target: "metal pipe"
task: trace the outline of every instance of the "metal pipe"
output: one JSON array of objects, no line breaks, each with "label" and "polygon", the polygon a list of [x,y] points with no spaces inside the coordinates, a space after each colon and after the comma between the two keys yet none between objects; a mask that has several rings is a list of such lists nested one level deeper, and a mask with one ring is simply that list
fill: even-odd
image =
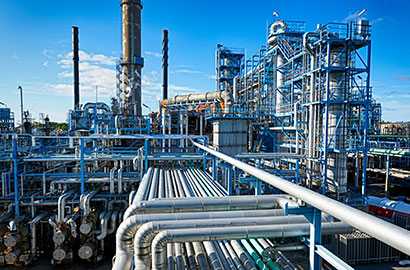
[{"label": "metal pipe", "polygon": [[240,270],[245,270],[238,256],[237,255],[229,242],[224,240],[223,243],[226,249],[229,254],[229,255],[232,259],[233,264],[234,262],[235,268],[235,269]]},{"label": "metal pipe", "polygon": [[314,57],[315,55],[314,51],[313,50],[310,46],[308,41],[309,37],[319,37],[319,33],[317,32],[306,32],[303,36],[303,46],[310,55]]},{"label": "metal pipe", "polygon": [[20,110],[21,116],[20,114],[21,122],[21,133],[25,133],[24,129],[23,114],[24,116],[23,103],[23,90],[21,86],[18,86],[18,88],[20,96]]},{"label": "metal pipe", "polygon": [[[192,229],[188,230],[184,229],[162,231],[156,236],[152,242],[152,270],[163,269],[165,262],[164,252],[167,243],[177,243],[191,241],[233,240],[236,239],[249,239],[262,237],[271,238],[277,238],[303,236],[308,236],[310,232],[310,224],[287,224],[285,225],[274,225],[252,226],[229,227],[217,228],[208,228]],[[322,226],[322,231],[323,235],[341,233],[348,233],[352,231],[351,227],[341,222],[337,222],[333,223],[324,223]]]},{"label": "metal pipe", "polygon": [[171,105],[181,103],[197,102],[214,101],[219,101],[228,104],[232,102],[232,96],[229,92],[225,91],[219,91],[215,92],[210,92],[195,94],[181,95],[177,95],[172,98],[163,100],[160,105],[162,106],[167,105]]},{"label": "metal pipe", "polygon": [[283,195],[264,195],[262,196],[242,196],[220,197],[200,197],[184,198],[166,199],[150,201],[144,201],[139,203],[135,203],[128,208],[124,216],[124,219],[136,214],[147,213],[157,213],[166,212],[170,213],[187,212],[193,212],[224,211],[228,210],[273,209],[277,204],[277,198]]},{"label": "metal pipe", "polygon": [[231,245],[233,249],[241,261],[241,262],[246,270],[255,270],[257,269],[253,262],[252,261],[245,252],[244,252],[239,243],[237,240],[232,240],[228,242],[231,244]]},{"label": "metal pipe", "polygon": [[101,233],[96,236],[98,237],[95,237],[99,240],[103,240],[106,236],[107,234],[107,230],[108,222],[113,211],[111,210],[110,210],[105,213],[105,215],[101,218],[100,222],[101,228]]},{"label": "metal pipe", "polygon": [[[159,214],[137,215],[132,216],[124,220],[117,229],[116,238],[116,254],[113,269],[130,269],[132,260],[133,244],[134,237],[140,226],[144,223],[159,220],[177,220],[200,219],[236,217],[248,217],[271,216],[284,216],[284,210],[280,209],[271,209],[269,210],[256,210],[234,211],[207,212],[181,213],[167,213]],[[193,248],[198,250],[198,245]],[[145,265],[142,261],[141,265]]]},{"label": "metal pipe", "polygon": [[[303,216],[284,216],[270,217],[272,216],[265,217],[251,217],[245,218],[239,217],[219,218],[203,219],[197,220],[193,219],[189,220],[169,220],[153,221],[145,223],[139,228],[135,235],[134,242],[134,250],[135,260],[140,259],[148,254],[149,254],[149,248],[153,239],[159,231],[174,229],[183,229],[219,227],[226,227],[249,226],[263,225],[286,224],[293,224],[308,223],[308,220]],[[323,216],[322,221],[328,222],[329,220],[327,216]]]},{"label": "metal pipe", "polygon": [[149,187],[151,179],[151,176],[153,172],[153,169],[150,167],[147,172],[143,177],[141,182],[139,186],[136,194],[133,200],[133,203],[138,203],[142,201],[145,198],[149,191]]},{"label": "metal pipe", "polygon": [[75,220],[79,217],[78,211],[75,215],[74,215],[66,222],[70,227],[72,237],[77,238],[78,233],[77,232],[77,225]]},{"label": "metal pipe", "polygon": [[71,190],[61,195],[58,200],[58,216],[57,220],[58,224],[60,224],[64,223],[65,207],[66,200],[71,196],[73,195],[74,191],[75,190]]},{"label": "metal pipe", "polygon": [[36,224],[43,219],[46,215],[46,213],[41,213],[31,221],[30,226],[31,233],[32,237],[32,241],[31,252],[33,257],[36,257],[37,248],[36,245],[37,240],[36,233]]},{"label": "metal pipe", "polygon": [[120,160],[120,167],[117,173],[118,173],[118,194],[122,194],[123,190],[123,182],[122,178],[123,174],[123,160]]},{"label": "metal pipe", "polygon": [[114,166],[110,171],[110,193],[113,194],[115,193],[115,172],[118,168],[118,161],[116,161],[114,162]]},{"label": "metal pipe", "polygon": [[79,32],[79,28],[73,25],[72,30],[72,36],[73,62],[73,66],[74,86],[74,110],[78,110],[80,105],[79,81]]},{"label": "metal pipe", "polygon": [[[219,152],[197,143],[193,142],[195,146],[221,159],[259,179],[285,192],[342,221],[391,246],[401,251],[406,254],[410,255],[410,232],[406,230],[381,219],[327,197],[318,193],[295,184],[247,164],[236,159]],[[387,235],[385,232],[389,232]]]}]

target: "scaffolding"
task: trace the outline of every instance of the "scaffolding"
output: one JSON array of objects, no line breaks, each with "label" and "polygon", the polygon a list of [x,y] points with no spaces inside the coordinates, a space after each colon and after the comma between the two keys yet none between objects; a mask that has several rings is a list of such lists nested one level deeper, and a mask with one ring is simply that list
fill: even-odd
[{"label": "scaffolding", "polygon": [[[339,195],[347,192],[347,153],[356,153],[363,158],[363,167],[366,167],[367,146],[369,131],[379,132],[381,114],[380,105],[374,102],[370,85],[370,54],[371,50],[370,25],[365,19],[355,23],[332,23],[321,25],[313,32],[305,32],[305,23],[296,21],[277,21],[269,25],[269,32],[266,45],[248,59],[242,62],[239,79],[235,83],[234,99],[248,111],[257,112],[259,121],[265,125],[254,125],[264,136],[255,136],[259,141],[252,142],[259,147],[265,141],[273,141],[272,146],[266,148],[274,152],[300,154],[306,157],[305,164],[307,175],[304,184],[309,187],[316,186],[324,194],[329,192]],[[365,182],[363,180],[362,193],[365,194]],[[364,169],[362,173],[364,178],[366,173]]]}]

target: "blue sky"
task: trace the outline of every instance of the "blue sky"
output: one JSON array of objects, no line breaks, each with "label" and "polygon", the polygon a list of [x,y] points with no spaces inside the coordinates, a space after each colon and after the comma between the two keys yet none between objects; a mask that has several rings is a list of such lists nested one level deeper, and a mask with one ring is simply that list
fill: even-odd
[{"label": "blue sky", "polygon": [[[366,8],[367,12],[363,15],[372,22],[372,66],[371,79],[374,96],[383,106],[383,119],[392,121],[410,120],[410,30],[408,19],[410,0],[324,1],[234,1],[199,1],[177,0],[173,1],[145,0],[142,12],[142,48],[145,65],[143,72],[143,102],[156,111],[161,92],[161,51],[162,29],[168,29],[170,41],[170,95],[192,92],[215,91],[215,65],[214,54],[218,42],[227,46],[247,48],[245,53],[249,56],[265,43],[266,19],[272,20],[272,12],[278,12],[281,19],[306,21],[306,30],[314,30],[317,23],[343,22],[354,18],[357,13]],[[0,0],[0,7],[0,100],[14,111],[16,119],[20,119],[17,85],[24,86],[24,105],[37,120],[40,113],[49,114],[52,121],[65,121],[68,109],[72,108],[71,26],[75,25],[80,27],[80,61],[81,103],[95,100],[95,87],[98,86],[98,100],[108,102],[115,93],[115,61],[121,56],[121,11],[118,0],[62,0],[56,1]]]}]

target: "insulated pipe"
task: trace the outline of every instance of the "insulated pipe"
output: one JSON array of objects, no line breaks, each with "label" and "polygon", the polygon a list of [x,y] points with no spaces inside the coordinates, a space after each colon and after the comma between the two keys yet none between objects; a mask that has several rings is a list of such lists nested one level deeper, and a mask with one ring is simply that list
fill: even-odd
[{"label": "insulated pipe", "polygon": [[71,234],[73,238],[77,238],[78,233],[77,232],[77,225],[75,220],[79,217],[78,212],[74,215],[74,216],[69,219],[66,223],[70,226]]},{"label": "insulated pipe", "polygon": [[410,256],[410,232],[406,230],[381,219],[327,197],[311,190],[305,188],[259,169],[219,152],[197,143],[193,142],[195,146],[221,159],[259,179],[275,187],[336,218],[397,249]]},{"label": "insulated pipe", "polygon": [[237,270],[245,270],[239,258],[235,252],[234,251],[232,247],[228,242],[224,240],[223,243],[226,249],[229,254],[230,258],[231,257],[234,264]]},{"label": "insulated pipe", "polygon": [[[150,167],[147,172],[143,177],[141,182],[139,186],[136,194],[133,200],[133,203],[137,203],[141,202],[149,191],[149,187],[151,179],[151,174],[152,176],[153,169]],[[125,220],[125,217],[124,218]]]},{"label": "insulated pipe", "polygon": [[[238,239],[269,238],[278,238],[304,236],[308,236],[310,232],[310,224],[290,224],[286,225],[274,225],[252,226],[229,227],[217,228],[210,228],[192,229],[188,230],[184,229],[174,230],[168,230],[160,232],[154,239],[152,243],[152,270],[164,269],[165,261],[164,251],[167,243],[177,243],[191,241],[233,240]],[[322,224],[322,235],[328,235],[342,233],[351,233],[353,228],[341,222],[336,222],[334,223],[326,223]]]},{"label": "insulated pipe", "polygon": [[115,231],[116,227],[116,222],[118,214],[119,214],[120,208],[118,208],[112,212],[111,219],[111,225],[107,232],[108,234],[112,234]]},{"label": "insulated pipe", "polygon": [[246,270],[257,270],[256,266],[253,263],[249,256],[245,253],[237,240],[232,240],[228,242],[231,244],[231,245],[233,249],[241,261],[241,262]]},{"label": "insulated pipe", "polygon": [[[203,244],[209,260],[210,264],[212,270],[220,270],[224,269],[222,266],[222,262],[221,262],[215,249],[211,241],[204,241]],[[153,265],[152,268],[153,269],[160,269],[162,268],[157,268],[157,265]]]},{"label": "insulated pipe", "polygon": [[200,197],[184,198],[166,199],[150,201],[144,201],[139,203],[135,203],[128,208],[124,215],[124,219],[136,214],[149,213],[161,213],[166,212],[170,213],[189,212],[198,212],[221,211],[231,210],[272,209],[277,205],[277,198],[283,195],[271,195],[255,196],[251,196],[242,196],[220,197]]},{"label": "insulated pipe", "polygon": [[113,194],[115,193],[115,172],[118,168],[118,161],[116,161],[114,162],[114,166],[110,171],[110,193]]},{"label": "insulated pipe", "polygon": [[155,168],[153,174],[151,183],[149,191],[148,200],[151,200],[157,197],[157,193],[158,177],[159,169],[157,168]]},{"label": "insulated pipe", "polygon": [[123,162],[124,161],[120,160],[120,167],[117,173],[118,175],[118,194],[122,194],[123,190],[123,183],[122,179],[123,173]]},{"label": "insulated pipe", "polygon": [[91,212],[90,209],[90,202],[92,198],[93,197],[94,197],[101,188],[101,185],[100,187],[94,190],[85,196],[84,201],[84,216],[86,216]]},{"label": "insulated pipe", "polygon": [[228,104],[232,103],[232,96],[229,92],[225,91],[218,91],[216,92],[209,92],[196,94],[180,95],[182,96],[177,95],[172,98],[163,100],[160,105],[161,106],[171,105],[181,103],[197,102],[216,101],[225,102],[223,103]]},{"label": "insulated pipe", "polygon": [[31,221],[30,226],[31,233],[32,237],[31,242],[32,240],[31,251],[33,258],[36,257],[37,248],[36,243],[37,243],[36,228],[36,224],[40,221],[46,216],[46,213],[41,213]]},{"label": "insulated pipe", "polygon": [[[263,225],[286,224],[293,224],[308,223],[308,220],[303,216],[279,216],[275,217],[261,217],[237,218],[233,217],[216,219],[186,220],[153,221],[144,224],[140,227],[135,235],[134,242],[134,253],[136,260],[141,258],[149,253],[149,248],[153,239],[159,231],[174,229],[183,229],[219,227],[225,227],[250,226]],[[328,222],[329,218],[326,216],[322,216],[322,221]]]},{"label": "insulated pipe", "polygon": [[57,221],[59,225],[60,224],[64,223],[65,207],[65,203],[69,196],[70,198],[74,192],[74,190],[71,190],[61,195],[58,200],[58,217]]},{"label": "insulated pipe", "polygon": [[107,230],[108,222],[113,211],[111,210],[110,210],[105,213],[105,215],[101,218],[100,222],[101,226],[101,233],[96,236],[97,240],[102,240],[106,237],[107,233]]},{"label": "insulated pipe", "polygon": [[310,55],[314,57],[315,55],[315,54],[313,50],[310,46],[308,41],[309,37],[319,37],[319,33],[315,32],[306,32],[303,36],[303,46]]},{"label": "insulated pipe", "polygon": [[[271,209],[269,210],[259,210],[231,211],[209,212],[181,213],[166,213],[160,214],[138,215],[131,216],[123,221],[117,229],[116,238],[116,253],[113,268],[114,270],[130,269],[132,260],[133,244],[134,237],[140,226],[144,223],[157,220],[178,220],[197,219],[237,217],[243,217],[276,216],[284,216],[284,210],[280,209]],[[199,250],[198,246],[194,244],[194,249]],[[142,263],[142,267],[144,267],[145,263]]]}]

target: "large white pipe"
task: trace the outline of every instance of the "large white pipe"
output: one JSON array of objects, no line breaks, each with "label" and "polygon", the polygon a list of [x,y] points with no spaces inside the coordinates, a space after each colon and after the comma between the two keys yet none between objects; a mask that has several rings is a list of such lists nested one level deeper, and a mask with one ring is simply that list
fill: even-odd
[{"label": "large white pipe", "polygon": [[[116,238],[116,253],[113,268],[117,270],[122,269],[130,269],[132,260],[133,244],[134,236],[142,224],[152,221],[168,220],[211,219],[209,218],[246,217],[279,216],[284,216],[284,210],[280,209],[270,209],[268,210],[255,210],[233,211],[204,212],[182,213],[167,213],[157,214],[135,215],[124,220],[117,229]],[[194,245],[194,249],[200,250],[199,245]]]},{"label": "large white pipe", "polygon": [[[252,226],[227,227],[217,228],[181,229],[163,231],[158,234],[157,235],[152,242],[152,270],[164,269],[165,263],[165,248],[168,243],[176,243],[198,241],[227,240],[242,239],[265,238],[278,238],[304,236],[308,236],[310,232],[310,224],[288,224],[284,225],[274,225]],[[334,223],[324,223],[322,226],[322,234],[326,235],[330,234],[345,233],[349,233],[353,230],[351,227],[341,222],[336,222]]]},{"label": "large white pipe", "polygon": [[[186,228],[186,229],[210,227],[227,227],[263,225],[284,224],[291,224],[308,223],[308,220],[303,216],[281,216],[273,217],[269,216],[267,217],[259,217],[237,218],[233,217],[216,219],[186,220],[150,221],[152,222],[144,223],[138,230],[134,239],[134,255],[136,260],[142,259],[149,254],[152,240],[160,231],[174,229],[181,229]],[[323,216],[322,221],[331,221],[328,216]]]},{"label": "large white pipe", "polygon": [[283,195],[265,195],[263,196],[242,196],[220,197],[203,197],[183,198],[167,199],[148,201],[144,201],[139,203],[135,203],[128,208],[124,215],[124,219],[136,214],[147,213],[152,213],[171,212],[175,213],[182,212],[194,212],[223,211],[230,210],[271,209],[277,207],[277,198]]},{"label": "large white pipe", "polygon": [[410,232],[393,224],[342,203],[313,191],[271,174],[224,154],[197,143],[193,142],[195,146],[229,163],[234,166],[267,183],[295,197],[320,210],[360,230],[410,256]]}]

